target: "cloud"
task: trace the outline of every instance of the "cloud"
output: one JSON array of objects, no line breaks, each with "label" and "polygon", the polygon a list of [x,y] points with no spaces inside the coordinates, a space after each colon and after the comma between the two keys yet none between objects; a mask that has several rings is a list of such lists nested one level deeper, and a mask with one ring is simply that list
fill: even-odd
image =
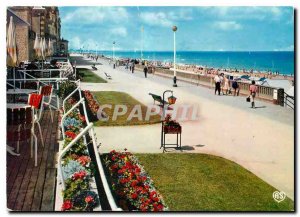
[{"label": "cloud", "polygon": [[291,7],[207,7],[209,8],[205,8],[205,11],[219,18],[219,19],[228,20],[270,20],[275,21],[280,20],[283,16],[284,13],[288,12]]},{"label": "cloud", "polygon": [[140,14],[140,17],[142,20],[143,21],[149,25],[154,26],[171,26],[172,24],[171,20],[167,17],[166,13],[162,12],[145,12]]},{"label": "cloud", "polygon": [[70,11],[66,13],[66,14],[62,16],[62,23],[72,23],[76,20],[77,24],[90,24],[102,22],[108,20],[111,22],[119,23],[125,21],[129,18],[129,15],[126,9],[122,7],[80,7],[72,11]]},{"label": "cloud", "polygon": [[158,26],[169,27],[175,24],[176,22],[181,21],[186,21],[191,20],[194,18],[190,15],[192,14],[192,8],[186,9],[182,8],[184,9],[171,10],[173,11],[165,12],[161,12],[163,11],[157,12],[142,12],[140,15],[141,20],[147,24],[153,26]]},{"label": "cloud", "polygon": [[110,33],[113,35],[125,37],[127,36],[127,29],[124,27],[118,27],[110,29]]},{"label": "cloud", "polygon": [[237,30],[242,29],[242,26],[234,21],[218,21],[220,22],[215,22],[214,25],[216,28],[227,31],[233,30]]},{"label": "cloud", "polygon": [[69,38],[69,43],[70,45],[69,44],[70,47],[78,49],[81,48],[82,44],[80,38],[77,36],[74,37],[70,39]]}]

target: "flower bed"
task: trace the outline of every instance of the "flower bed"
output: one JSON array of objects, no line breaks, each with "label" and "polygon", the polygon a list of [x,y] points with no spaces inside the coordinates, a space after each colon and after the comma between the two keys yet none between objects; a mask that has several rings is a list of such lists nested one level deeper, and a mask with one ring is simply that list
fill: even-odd
[{"label": "flower bed", "polygon": [[[81,138],[71,147],[63,157],[63,161],[62,170],[65,180],[65,190],[62,191],[63,202],[61,207],[61,211],[91,211],[99,205],[99,199],[97,193],[91,189],[91,182],[93,182],[93,171],[94,167],[89,156],[86,144],[84,142],[83,138]],[[79,109],[76,109],[68,115],[64,121],[62,126],[65,130],[65,138],[63,142],[63,149],[79,134],[81,128],[84,128],[86,125],[85,121],[85,117],[79,113]],[[66,110],[70,109],[76,102],[75,98],[70,98],[66,104]]]},{"label": "flower bed", "polygon": [[116,198],[120,207],[124,210],[128,210],[147,211],[165,211],[169,209],[165,204],[162,197],[156,190],[153,183],[152,179],[148,175],[140,164],[135,156],[128,152],[117,152],[113,150],[107,156],[105,160],[106,167],[108,168],[112,181],[112,188],[116,194]]},{"label": "flower bed", "polygon": [[99,111],[99,107],[100,107],[98,103],[94,98],[91,92],[87,90],[83,91],[84,96],[88,104],[88,106],[93,114],[96,115],[97,115],[98,109]]}]

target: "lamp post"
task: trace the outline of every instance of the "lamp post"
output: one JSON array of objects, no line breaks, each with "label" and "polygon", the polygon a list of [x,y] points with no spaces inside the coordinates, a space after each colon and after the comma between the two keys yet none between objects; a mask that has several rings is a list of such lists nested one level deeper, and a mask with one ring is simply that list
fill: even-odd
[{"label": "lamp post", "polygon": [[141,30],[141,62],[143,59],[143,36],[144,28],[142,25]]},{"label": "lamp post", "polygon": [[164,101],[165,97],[165,93],[169,92],[170,93],[171,93],[173,97],[173,91],[171,90],[167,90],[163,92],[163,96],[162,107],[162,119],[161,124],[162,122],[161,127],[161,146],[160,148],[164,147],[163,146],[164,141],[163,138],[163,128],[165,116],[165,107],[164,109],[165,105],[165,99]]},{"label": "lamp post", "polygon": [[98,49],[98,44],[96,44],[96,57],[97,55],[98,50],[97,52]]},{"label": "lamp post", "polygon": [[112,57],[113,64],[113,68],[115,68],[115,64],[114,59],[115,59],[114,54],[114,46],[116,42],[114,40],[113,43],[113,59]]},{"label": "lamp post", "polygon": [[176,36],[177,26],[173,26],[172,29],[174,33],[174,67],[173,65],[174,69],[174,75],[173,80],[174,84],[173,82],[173,87],[177,87],[176,80],[177,82],[176,75]]},{"label": "lamp post", "polygon": [[113,58],[112,58],[114,62],[114,46],[116,42],[114,40],[113,42]]}]

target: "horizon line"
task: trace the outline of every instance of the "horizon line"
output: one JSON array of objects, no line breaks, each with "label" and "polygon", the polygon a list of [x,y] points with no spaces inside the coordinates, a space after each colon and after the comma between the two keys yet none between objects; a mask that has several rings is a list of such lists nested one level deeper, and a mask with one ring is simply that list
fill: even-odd
[{"label": "horizon line", "polygon": [[[176,50],[176,52],[295,52],[294,50],[290,51],[292,50]],[[143,50],[143,52],[173,52],[173,50]],[[139,50],[115,50],[115,52],[142,52]],[[109,50],[104,49],[106,50],[96,50],[99,52],[104,51],[114,51],[112,50],[107,49]],[[81,50],[79,47],[79,49],[72,48],[68,50]],[[88,50],[89,51],[97,51],[95,50]],[[83,51],[87,51],[87,50],[83,50]]]}]

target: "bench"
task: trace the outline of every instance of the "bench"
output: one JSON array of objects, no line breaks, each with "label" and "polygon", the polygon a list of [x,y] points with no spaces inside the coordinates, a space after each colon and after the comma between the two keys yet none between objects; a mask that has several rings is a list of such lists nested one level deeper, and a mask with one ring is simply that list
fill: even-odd
[{"label": "bench", "polygon": [[95,67],[95,64],[91,66],[93,70],[97,70],[97,67]]},{"label": "bench", "polygon": [[149,93],[149,95],[151,95],[154,101],[154,105],[156,100],[158,102],[162,105],[163,104],[167,105],[168,103],[165,101],[163,101],[161,96],[155,94]]},{"label": "bench", "polygon": [[105,72],[104,73],[107,79],[112,79],[112,77],[108,74]]}]

